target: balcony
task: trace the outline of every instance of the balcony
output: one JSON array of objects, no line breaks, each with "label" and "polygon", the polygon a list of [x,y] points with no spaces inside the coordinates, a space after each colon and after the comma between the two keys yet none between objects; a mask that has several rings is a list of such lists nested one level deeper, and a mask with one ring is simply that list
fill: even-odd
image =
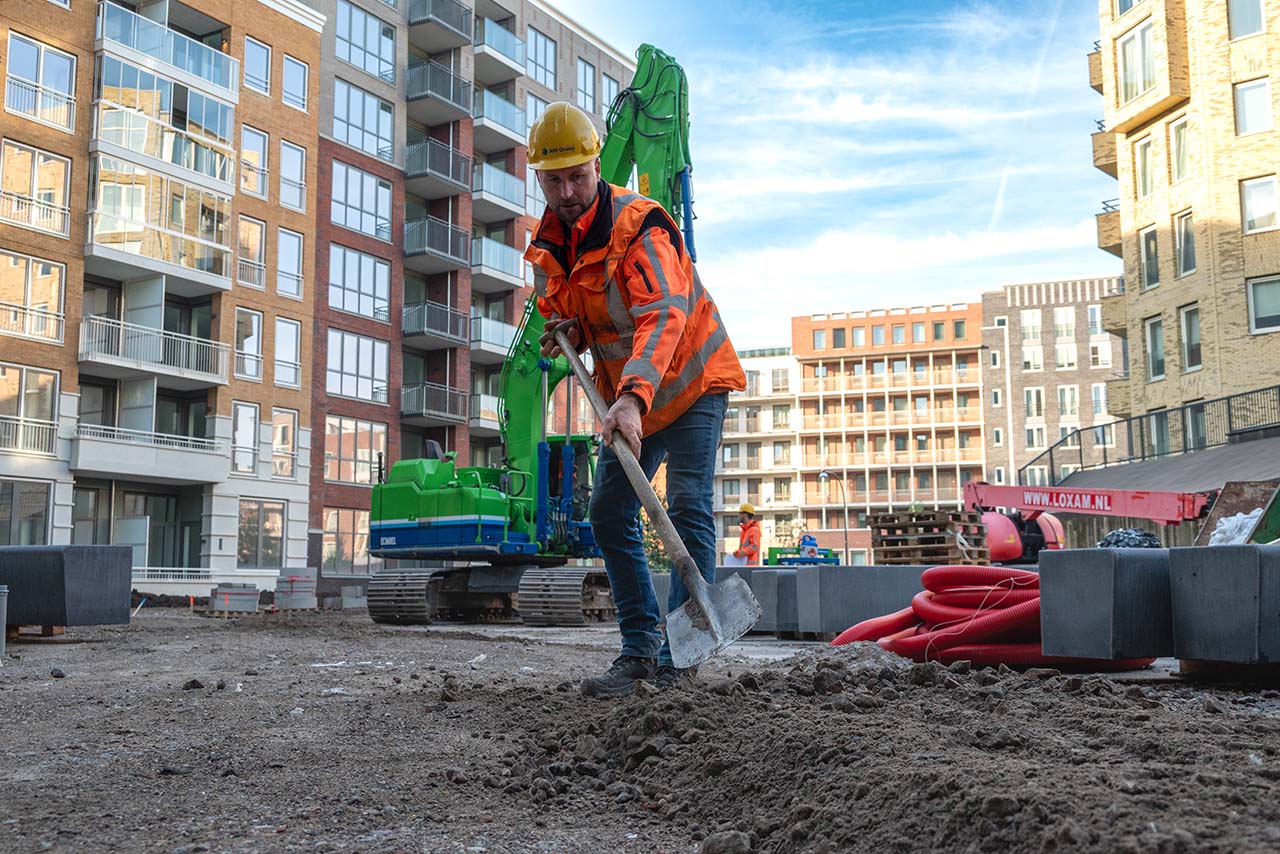
[{"label": "balcony", "polygon": [[406,267],[419,273],[432,274],[465,268],[467,264],[467,232],[443,220],[432,216],[404,222],[404,250]]},{"label": "balcony", "polygon": [[409,27],[409,44],[427,53],[437,53],[463,46],[471,41],[473,10],[456,0],[410,0],[407,12]]},{"label": "balcony", "polygon": [[143,223],[134,222],[108,213],[90,212],[84,253],[86,272],[120,281],[165,274],[167,292],[186,297],[198,297],[230,290],[234,259],[230,248]]},{"label": "balcony", "polygon": [[57,422],[22,418],[6,415],[0,415],[0,453],[14,453],[28,455],[55,456],[57,451]]},{"label": "balcony", "polygon": [[429,200],[444,198],[461,194],[467,191],[472,162],[470,157],[435,139],[426,139],[406,145],[405,153],[406,190]]},{"label": "balcony", "polygon": [[483,437],[495,437],[501,434],[501,426],[499,411],[500,400],[497,395],[485,394],[473,394],[470,401],[469,426],[472,435]]},{"label": "balcony", "polygon": [[464,423],[467,419],[467,392],[435,383],[424,383],[404,387],[401,396],[401,415],[404,422],[413,426],[448,426]]},{"label": "balcony", "polygon": [[477,17],[475,25],[474,50],[474,61],[475,81],[486,86],[500,84],[524,75],[526,67],[526,47],[524,41],[494,20],[483,17]]},{"label": "balcony", "polygon": [[216,440],[81,423],[72,442],[71,468],[77,475],[173,484],[190,483],[212,483],[226,480],[230,471],[230,457],[225,445]]},{"label": "balcony", "polygon": [[467,345],[468,315],[447,305],[433,302],[406,304],[403,309],[402,320],[403,343],[407,346],[423,350],[451,349]]},{"label": "balcony", "polygon": [[1121,376],[1106,381],[1106,402],[1108,414],[1124,419],[1133,416],[1132,387],[1129,376]]},{"label": "balcony", "polygon": [[104,0],[99,3],[95,51],[105,47],[145,67],[153,60],[167,65],[172,77],[206,90],[233,104],[237,103],[240,77],[240,61],[207,45],[113,3]]},{"label": "balcony", "polygon": [[1113,178],[1117,177],[1118,172],[1117,149],[1117,134],[1106,131],[1100,130],[1092,134],[1093,163],[1096,168]]},{"label": "balcony", "polygon": [[489,163],[477,163],[474,170],[472,203],[473,219],[483,223],[494,223],[515,218],[524,214],[525,202],[525,181]]},{"label": "balcony", "polygon": [[[1119,20],[1103,29],[1103,37],[1108,49],[1103,59],[1103,74],[1110,86],[1105,85],[1107,126],[1117,133],[1128,133],[1136,130],[1185,101],[1191,95],[1191,79],[1184,71],[1188,66],[1187,16],[1182,11],[1182,6],[1169,0],[1148,0],[1149,17],[1135,26],[1131,20]],[[1131,61],[1125,64],[1126,55]]]},{"label": "balcony", "polygon": [[523,257],[520,251],[497,241],[482,236],[472,239],[472,291],[478,293],[499,293],[520,288],[524,284],[522,274]]},{"label": "balcony", "polygon": [[1099,248],[1123,258],[1122,245],[1121,218],[1118,199],[1104,201],[1101,212],[1096,215],[1097,241]]},{"label": "balcony", "polygon": [[0,221],[64,237],[69,236],[69,207],[50,203],[39,199],[5,190],[0,190]]},{"label": "balcony", "polygon": [[475,151],[490,154],[505,151],[524,144],[526,140],[525,112],[491,90],[476,90],[474,97],[473,120],[473,143]]},{"label": "balcony", "polygon": [[53,312],[34,307],[0,301],[0,335],[28,338],[51,343],[61,343],[64,339],[64,315],[60,312]]},{"label": "balcony", "polygon": [[[194,182],[224,195],[233,195],[236,189],[232,182],[236,153],[230,148],[173,127],[166,121],[160,121],[136,110],[105,100],[95,102],[93,133],[90,142],[90,153],[101,153],[135,162],[149,169],[175,175],[188,182]],[[241,183],[246,190],[265,197],[267,174],[247,161],[242,161]]]},{"label": "balcony", "polygon": [[180,390],[192,390],[227,384],[229,348],[226,344],[104,317],[93,316],[82,319],[80,331],[79,360],[99,367],[95,373],[117,378],[127,378],[153,374],[160,377],[159,385]]},{"label": "balcony", "polygon": [[1100,300],[1101,312],[1101,327],[1104,332],[1127,338],[1128,330],[1128,312],[1125,294],[1122,292],[1105,296]]},{"label": "balcony", "polygon": [[518,330],[514,325],[485,317],[471,317],[471,360],[473,364],[500,364],[504,361]]},{"label": "balcony", "polygon": [[452,72],[445,66],[435,62],[426,62],[409,66],[406,88],[408,117],[426,126],[440,125],[465,118],[471,114],[472,94],[472,84]]},{"label": "balcony", "polygon": [[6,111],[27,116],[39,122],[68,131],[73,131],[75,123],[75,97],[11,74],[7,76],[5,106]]},{"label": "balcony", "polygon": [[1089,84],[1098,94],[1103,94],[1104,90],[1104,80],[1100,47],[1095,42],[1095,49],[1087,55]]}]

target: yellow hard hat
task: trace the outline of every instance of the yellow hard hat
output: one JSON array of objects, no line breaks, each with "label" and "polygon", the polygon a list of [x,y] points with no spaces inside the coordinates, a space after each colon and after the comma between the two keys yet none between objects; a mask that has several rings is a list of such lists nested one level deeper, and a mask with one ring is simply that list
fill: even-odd
[{"label": "yellow hard hat", "polygon": [[599,156],[601,149],[600,138],[592,121],[584,111],[572,104],[562,101],[549,104],[541,117],[534,122],[529,132],[527,155],[528,165],[535,170],[541,171],[567,168],[588,162]]},{"label": "yellow hard hat", "polygon": [[741,513],[746,513],[754,516],[756,512],[754,506],[748,503],[745,503],[740,506],[739,511]]}]

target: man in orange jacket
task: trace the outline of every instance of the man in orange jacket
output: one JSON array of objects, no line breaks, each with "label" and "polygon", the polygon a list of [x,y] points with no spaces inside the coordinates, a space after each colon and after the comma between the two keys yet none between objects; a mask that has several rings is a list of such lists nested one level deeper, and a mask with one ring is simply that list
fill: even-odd
[{"label": "man in orange jacket", "polygon": [[[676,224],[657,202],[600,180],[600,140],[588,115],[569,103],[551,103],[531,128],[527,155],[548,204],[524,257],[535,267],[539,310],[548,320],[541,348],[545,356],[559,355],[553,333],[563,331],[579,352],[592,351],[596,386],[610,407],[603,425],[604,440],[590,506],[590,521],[608,571],[622,637],[621,654],[605,674],[582,681],[582,692],[592,697],[629,695],[639,680],[652,680],[661,688],[672,687],[693,674],[673,667],[669,647],[658,629],[660,615],[643,546],[639,501],[612,449],[615,431],[629,444],[649,478],[667,461],[667,498],[671,521],[706,579],[714,581],[716,532],[712,504],[714,467],[729,391],[745,389],[745,376],[712,300],[693,267]],[[676,609],[688,596],[677,574],[672,574],[668,608]]]},{"label": "man in orange jacket", "polygon": [[733,553],[736,558],[746,558],[746,566],[760,566],[760,527],[755,518],[755,507],[747,502],[740,506],[739,518],[740,526],[740,547]]}]

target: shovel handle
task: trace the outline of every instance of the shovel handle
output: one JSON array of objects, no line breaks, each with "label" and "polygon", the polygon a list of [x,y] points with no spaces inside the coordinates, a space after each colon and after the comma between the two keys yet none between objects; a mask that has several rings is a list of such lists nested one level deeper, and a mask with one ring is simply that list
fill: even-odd
[{"label": "shovel handle", "polygon": [[[672,524],[666,511],[626,440],[619,432],[615,431],[611,448],[623,467],[625,473],[649,517],[691,596],[701,601],[700,593],[705,583],[686,547]],[[556,331],[555,340],[563,352],[598,418],[603,424],[609,409],[577,353],[562,331]]]}]

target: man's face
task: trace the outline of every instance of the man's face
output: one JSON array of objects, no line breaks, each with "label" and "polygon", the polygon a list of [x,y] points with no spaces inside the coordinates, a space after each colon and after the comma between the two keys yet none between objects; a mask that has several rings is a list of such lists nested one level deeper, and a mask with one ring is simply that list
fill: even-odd
[{"label": "man's face", "polygon": [[739,519],[740,525],[744,525],[752,518],[748,514],[744,512],[740,512]]},{"label": "man's face", "polygon": [[586,163],[562,169],[537,171],[537,178],[548,205],[560,221],[566,226],[571,226],[585,213],[595,200],[600,173],[599,158]]}]

